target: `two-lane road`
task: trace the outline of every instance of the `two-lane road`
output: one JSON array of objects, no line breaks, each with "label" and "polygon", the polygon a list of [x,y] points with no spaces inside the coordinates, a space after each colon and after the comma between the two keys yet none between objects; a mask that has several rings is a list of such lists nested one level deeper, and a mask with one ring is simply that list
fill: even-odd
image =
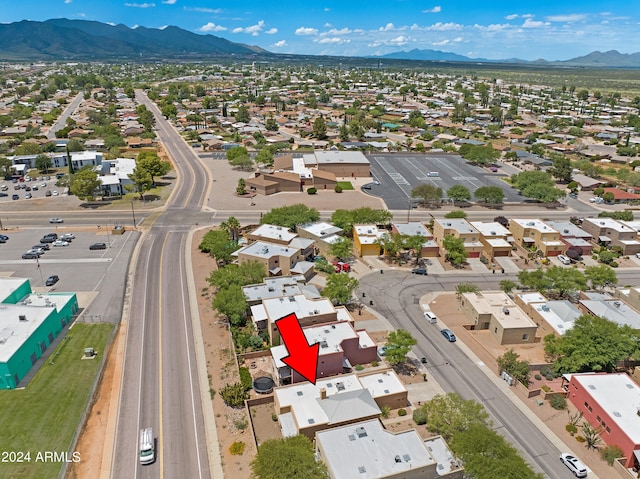
[{"label": "two-lane road", "polygon": [[[178,175],[176,186],[164,212],[155,220],[141,240],[133,268],[133,281],[120,405],[112,464],[111,477],[124,479],[139,478],[188,478],[199,479],[212,477],[208,453],[192,320],[198,313],[190,308],[188,283],[186,262],[191,246],[187,244],[189,231],[202,217],[201,208],[210,182],[208,173],[177,133],[160,115],[157,109],[142,92],[137,91],[137,99],[156,115],[157,133],[174,162]],[[140,429],[151,426],[157,439],[156,462],[145,467],[139,464],[138,436]]]}]

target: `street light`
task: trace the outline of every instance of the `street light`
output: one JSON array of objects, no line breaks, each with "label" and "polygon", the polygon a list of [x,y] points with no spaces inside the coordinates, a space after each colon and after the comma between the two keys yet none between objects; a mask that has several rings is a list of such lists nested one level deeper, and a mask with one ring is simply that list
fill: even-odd
[{"label": "street light", "polygon": [[133,224],[134,230],[136,227],[136,222],[134,209],[133,200],[132,198],[131,203],[131,208],[132,212]]}]

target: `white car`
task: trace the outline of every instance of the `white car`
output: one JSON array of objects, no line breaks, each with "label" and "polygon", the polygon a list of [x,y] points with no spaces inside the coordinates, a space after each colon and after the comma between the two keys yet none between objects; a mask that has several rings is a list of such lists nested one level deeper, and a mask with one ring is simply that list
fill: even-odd
[{"label": "white car", "polygon": [[563,453],[560,455],[560,459],[575,476],[579,478],[583,478],[587,477],[587,469],[584,463],[572,455],[568,453]]},{"label": "white car", "polygon": [[59,196],[59,194],[57,190],[54,190],[52,193],[53,196]]},{"label": "white car", "polygon": [[561,254],[562,255],[558,255],[557,258],[563,265],[569,265],[571,264],[571,260],[570,258],[566,256]]},{"label": "white car", "polygon": [[429,311],[425,311],[423,314],[425,318],[428,322],[432,324],[436,324],[437,322],[437,318],[435,314],[433,312]]},{"label": "white car", "polygon": [[60,239],[64,240],[65,241],[69,241],[75,239],[75,235],[71,233],[66,233],[62,235]]},{"label": "white car", "polygon": [[69,245],[69,242],[65,241],[61,239],[59,239],[53,242],[53,246],[58,247],[65,247]]},{"label": "white car", "polygon": [[49,223],[63,223],[63,219],[62,219],[58,217],[54,217],[49,219]]}]

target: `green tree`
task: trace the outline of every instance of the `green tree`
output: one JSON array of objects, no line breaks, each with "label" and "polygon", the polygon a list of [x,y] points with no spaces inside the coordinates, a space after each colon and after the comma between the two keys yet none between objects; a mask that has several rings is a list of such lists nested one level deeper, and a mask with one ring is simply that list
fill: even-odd
[{"label": "green tree", "polygon": [[261,220],[261,224],[269,224],[286,227],[295,232],[297,226],[304,224],[316,222],[320,219],[320,214],[317,209],[309,207],[303,204],[296,204],[292,205],[275,208],[264,214]]},{"label": "green tree", "polygon": [[604,318],[590,315],[582,315],[574,323],[573,327],[561,337],[550,335],[544,337],[545,353],[554,361],[554,368],[559,374],[597,371],[614,372],[618,360],[627,359],[631,357],[637,357],[640,351],[636,333],[628,325],[620,326]]},{"label": "green tree", "polygon": [[225,221],[220,224],[220,228],[227,232],[229,234],[230,240],[237,243],[239,241],[240,231],[241,226],[239,222],[236,217],[231,216]]},{"label": "green tree", "polygon": [[237,146],[239,147],[234,147],[227,150],[226,156],[229,163],[234,167],[238,167],[242,169],[246,169],[250,168],[253,163],[249,155],[248,151],[245,147]]},{"label": "green tree", "polygon": [[592,266],[585,268],[584,274],[587,280],[591,283],[591,287],[595,289],[610,285],[612,286],[617,284],[617,275],[613,268],[603,263],[602,265]]},{"label": "green tree", "polygon": [[439,202],[442,197],[442,188],[429,184],[424,183],[417,186],[412,189],[411,194],[411,198],[419,198],[422,202],[427,204],[432,203]]},{"label": "green tree", "polygon": [[11,159],[4,157],[0,157],[0,173],[2,177],[6,177],[11,175],[13,171],[13,163]]},{"label": "green tree", "polygon": [[388,334],[386,346],[385,357],[388,362],[393,365],[397,365],[406,362],[408,354],[413,346],[417,344],[417,340],[407,331],[402,329],[398,329]]},{"label": "green tree", "polygon": [[323,140],[327,138],[327,127],[324,118],[321,116],[314,120],[313,127],[313,132],[314,136],[320,140]]},{"label": "green tree", "polygon": [[92,200],[100,189],[101,183],[97,173],[90,167],[88,166],[81,169],[71,177],[70,181],[69,190],[72,194],[83,200],[87,199]]},{"label": "green tree", "polygon": [[341,209],[335,210],[331,217],[331,222],[336,226],[342,229],[346,235],[351,236],[352,234],[353,226],[357,224],[388,224],[392,217],[392,213],[387,210],[377,209],[373,209],[369,207],[363,207],[351,210]]},{"label": "green tree", "polygon": [[244,105],[240,105],[236,114],[235,113],[235,118],[237,122],[249,123],[250,119],[250,115],[248,110],[246,106]]},{"label": "green tree", "polygon": [[322,462],[316,460],[313,445],[309,439],[300,435],[268,440],[259,445],[256,457],[251,464],[253,475],[258,479],[279,479],[288,478],[311,479],[326,479],[328,475],[326,467]]},{"label": "green tree", "polygon": [[200,250],[205,253],[209,253],[213,257],[220,263],[226,264],[232,259],[231,254],[238,249],[237,243],[231,241],[227,232],[223,230],[211,230],[205,234],[199,246]]},{"label": "green tree", "polygon": [[428,401],[423,406],[428,412],[428,426],[430,431],[443,436],[446,441],[450,441],[457,433],[467,430],[474,424],[485,425],[489,422],[489,416],[481,404],[471,400],[465,400],[456,393],[449,393],[445,395],[438,394]]},{"label": "green tree", "polygon": [[241,177],[238,181],[236,189],[236,193],[239,195],[244,195],[246,192],[246,181],[242,178]]},{"label": "green tree", "polygon": [[500,187],[494,186],[482,186],[477,189],[474,193],[474,197],[479,200],[481,200],[486,203],[502,203],[505,195],[503,191]]},{"label": "green tree", "polygon": [[261,164],[265,166],[272,166],[274,161],[274,156],[268,148],[263,148],[258,151],[254,159],[255,162]]},{"label": "green tree", "polygon": [[570,182],[573,174],[573,167],[570,160],[566,156],[560,155],[553,159],[553,166],[547,170],[551,175],[557,179],[562,182]]},{"label": "green tree", "polygon": [[133,187],[139,194],[141,199],[143,199],[144,192],[150,189],[153,183],[153,180],[151,175],[146,169],[136,166],[131,174],[128,175],[128,178],[133,182]]},{"label": "green tree", "polygon": [[389,258],[392,261],[396,260],[399,254],[405,247],[405,240],[406,236],[401,234],[395,233],[389,234],[385,233],[376,240],[376,243],[380,248]]},{"label": "green tree", "polygon": [[455,201],[462,202],[467,201],[471,199],[471,194],[468,188],[462,185],[454,185],[446,191],[447,196]]},{"label": "green tree", "polygon": [[14,152],[16,156],[29,155],[36,155],[42,153],[42,149],[39,144],[30,142],[26,142],[21,144],[15,148]]},{"label": "green tree", "polygon": [[512,348],[497,358],[497,363],[501,371],[505,371],[513,377],[525,385],[528,385],[529,381],[530,369],[529,362],[525,360],[519,360],[520,356]]},{"label": "green tree", "polygon": [[500,157],[500,152],[492,147],[490,143],[486,145],[474,145],[466,143],[460,147],[459,152],[462,157],[471,163],[474,164],[484,165],[492,163]]},{"label": "green tree", "polygon": [[217,310],[220,314],[224,315],[232,326],[244,326],[246,318],[246,314],[248,306],[245,296],[240,286],[236,285],[232,285],[227,288],[221,289],[216,293],[212,303],[212,307]]},{"label": "green tree", "polygon": [[210,275],[207,279],[208,283],[213,287],[220,289],[227,289],[233,286],[244,286],[261,283],[268,274],[264,265],[256,261],[248,261],[241,264],[230,264],[212,271]]},{"label": "green tree", "polygon": [[339,239],[329,245],[329,253],[333,256],[341,260],[345,260],[353,255],[354,247],[353,241],[346,237],[340,237]]},{"label": "green tree", "polygon": [[609,203],[614,201],[615,197],[613,193],[614,192],[608,191],[602,195],[602,199],[606,202]]},{"label": "green tree", "polygon": [[136,162],[136,166],[145,170],[151,175],[152,183],[155,183],[155,177],[166,175],[171,169],[171,162],[162,160],[154,153],[150,152],[143,152],[138,155]]},{"label": "green tree", "polygon": [[265,123],[265,126],[266,130],[271,131],[277,131],[279,130],[279,126],[277,122],[273,117],[271,114],[267,119]]},{"label": "green tree", "polygon": [[549,292],[553,293],[562,298],[568,297],[577,292],[586,290],[586,280],[585,276],[580,270],[572,268],[566,268],[559,266],[554,266],[543,271],[545,276],[549,281]]},{"label": "green tree", "polygon": [[517,283],[513,281],[509,280],[501,280],[499,283],[499,288],[506,293],[510,293],[514,289],[517,287]]},{"label": "green tree", "polygon": [[162,115],[167,119],[171,118],[175,118],[177,114],[177,108],[174,104],[170,103],[169,103],[162,106],[161,111]]},{"label": "green tree", "polygon": [[479,291],[479,287],[476,285],[472,283],[458,283],[456,286],[456,295],[459,299],[464,293],[475,293]]},{"label": "green tree", "polygon": [[511,177],[512,184],[520,191],[522,195],[530,198],[544,202],[553,202],[566,194],[562,191],[557,189],[551,177],[548,173],[541,171],[525,171]]},{"label": "green tree", "polygon": [[426,238],[420,235],[411,235],[404,238],[404,247],[409,250],[413,251],[416,260],[420,259],[423,247],[426,241]]},{"label": "green tree", "polygon": [[326,284],[321,293],[322,296],[328,298],[335,304],[348,304],[352,299],[353,292],[357,287],[359,283],[357,279],[352,277],[347,274],[333,274],[327,277]]},{"label": "green tree", "polygon": [[466,218],[468,214],[464,211],[460,210],[453,210],[445,214],[445,218],[449,219],[460,218]]},{"label": "green tree", "polygon": [[443,245],[446,252],[446,259],[454,265],[460,265],[465,263],[468,257],[468,253],[464,245],[464,239],[450,235],[446,235],[443,239]]},{"label": "green tree", "polygon": [[50,158],[43,154],[41,154],[36,157],[35,161],[35,165],[38,170],[42,173],[47,174],[49,173],[49,169],[52,167],[52,163]]}]

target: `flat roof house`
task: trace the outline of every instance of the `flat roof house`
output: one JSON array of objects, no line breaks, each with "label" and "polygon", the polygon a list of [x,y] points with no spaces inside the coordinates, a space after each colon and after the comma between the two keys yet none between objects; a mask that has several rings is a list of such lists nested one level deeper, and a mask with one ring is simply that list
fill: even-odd
[{"label": "flat roof house", "polygon": [[582,225],[582,229],[591,234],[597,243],[607,245],[618,246],[622,248],[624,255],[631,255],[640,252],[640,242],[637,238],[638,234],[636,230],[625,224],[610,218],[602,217],[604,218],[585,218]]},{"label": "flat roof house", "polygon": [[377,225],[370,224],[368,225],[353,225],[353,232],[354,248],[358,257],[369,256],[379,256],[381,253],[381,249],[377,241],[384,235],[388,233],[385,229],[378,229]]},{"label": "flat roof house", "polygon": [[565,379],[569,379],[568,390],[568,398],[583,415],[583,418],[600,431],[599,436],[608,445],[617,445],[622,451],[626,459],[625,467],[629,468],[640,465],[640,387],[625,373],[586,373],[565,375]]},{"label": "flat roof house", "polygon": [[480,232],[464,219],[435,219],[433,226],[433,234],[436,242],[444,253],[444,245],[443,241],[446,236],[453,235],[454,237],[462,239],[469,258],[478,258],[483,250],[483,245],[480,239]]},{"label": "flat roof house", "polygon": [[391,225],[393,234],[394,233],[410,236],[421,236],[425,238],[425,241],[419,255],[421,257],[435,257],[439,256],[439,247],[433,238],[433,236],[421,222],[416,221],[414,222],[392,223]]},{"label": "flat roof house", "polygon": [[514,241],[510,231],[501,224],[497,222],[488,222],[474,221],[469,223],[480,232],[480,241],[483,245],[483,254],[491,261],[496,257],[510,256]]},{"label": "flat roof house", "polygon": [[556,256],[563,253],[567,247],[560,239],[560,233],[542,221],[537,219],[517,219],[511,218],[509,224],[509,229],[513,235],[515,243],[526,249],[530,249],[533,245],[538,250],[542,252],[543,256]]},{"label": "flat roof house", "polygon": [[556,230],[560,233],[561,241],[565,243],[568,249],[572,247],[578,247],[582,251],[582,255],[586,256],[591,255],[593,246],[592,242],[593,238],[591,234],[569,221],[547,221],[547,225]]},{"label": "flat roof house", "polygon": [[556,300],[550,301],[541,294],[536,292],[523,292],[514,294],[515,303],[520,306],[525,313],[538,325],[539,329],[538,335],[543,337],[549,334],[553,334],[561,336],[573,327],[575,320],[581,316],[583,312],[568,300]]},{"label": "flat roof house", "polygon": [[500,344],[522,344],[535,342],[537,327],[536,323],[523,312],[505,292],[482,292],[480,293],[463,293],[461,305],[464,312],[473,322],[475,329],[488,329]]},{"label": "flat roof house", "polygon": [[344,231],[340,228],[325,222],[316,222],[297,226],[296,231],[301,238],[305,238],[313,240],[318,252],[323,254],[327,254],[331,244],[341,239]]}]

